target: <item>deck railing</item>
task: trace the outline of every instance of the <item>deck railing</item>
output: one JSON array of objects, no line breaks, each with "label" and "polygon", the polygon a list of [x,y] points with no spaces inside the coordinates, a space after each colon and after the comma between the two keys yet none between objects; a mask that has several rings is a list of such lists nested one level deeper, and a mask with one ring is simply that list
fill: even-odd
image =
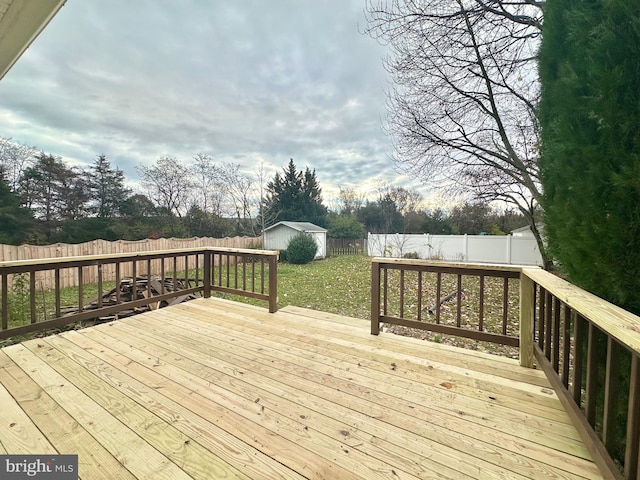
[{"label": "deck railing", "polygon": [[[371,334],[379,334],[381,322],[509,345],[519,345],[521,365],[543,369],[606,478],[617,479],[640,479],[640,318],[593,295],[539,268],[472,264],[400,259],[374,258],[372,262],[371,307]],[[496,311],[495,303],[502,304],[502,322],[493,322],[502,328],[501,332],[486,332],[487,309]],[[493,277],[503,282],[503,290],[492,293],[494,306],[490,308],[485,290],[488,279]],[[462,292],[475,287],[472,297],[477,300],[475,309],[462,303]],[[447,306],[447,319],[444,325],[439,313],[443,300],[455,302],[453,307]],[[454,294],[444,295],[445,275],[453,277],[449,282]],[[433,318],[425,318],[424,305],[434,305]],[[519,288],[511,288],[510,279],[519,278]],[[515,318],[510,312],[510,305],[518,308]]]},{"label": "deck railing", "polygon": [[[61,326],[80,321],[116,314],[122,311],[165,302],[184,295],[197,294],[207,297],[214,291],[258,299],[268,302],[269,312],[277,311],[277,252],[270,251],[216,247],[206,247],[134,253],[57,258],[7,262],[0,262],[0,304],[1,318],[0,339]],[[88,287],[84,280],[92,270],[96,272],[97,283],[92,291],[96,303],[89,310],[86,291]],[[123,298],[119,286],[125,276],[133,279],[135,293],[128,300]],[[115,301],[108,305],[102,304],[106,286],[115,285],[114,293]],[[165,278],[172,279],[174,287],[179,279],[184,289],[165,289]],[[67,314],[62,310],[70,295],[73,301],[75,313]],[[155,285],[161,291],[151,296],[152,281],[153,276],[159,276],[162,280]],[[49,276],[53,276],[53,287],[50,291],[40,287]],[[138,291],[137,279],[143,277],[148,280],[142,291]],[[78,287],[64,287],[61,279],[73,277],[71,284]],[[21,319],[15,318],[19,309]]]},{"label": "deck railing", "polygon": [[[514,283],[520,278],[520,268],[507,266],[461,264],[457,263],[385,258],[374,258],[372,262],[372,290],[371,333],[378,334],[381,323],[397,325],[516,347],[520,341],[517,327],[518,310],[515,304],[517,287]],[[477,292],[477,303],[472,305],[462,300],[469,291]],[[499,291],[499,303],[493,293],[489,299],[487,293]],[[426,286],[431,286],[429,295],[425,295]]]}]

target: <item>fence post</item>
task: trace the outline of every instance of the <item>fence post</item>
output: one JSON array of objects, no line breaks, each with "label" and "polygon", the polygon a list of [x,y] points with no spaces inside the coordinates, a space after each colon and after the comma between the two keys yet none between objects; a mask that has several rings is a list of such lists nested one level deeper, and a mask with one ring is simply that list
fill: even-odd
[{"label": "fence post", "polygon": [[519,357],[520,365],[532,369],[534,356],[533,352],[534,332],[534,282],[528,277],[523,269],[520,274],[520,317],[519,322],[520,326],[519,341]]},{"label": "fence post", "polygon": [[269,257],[269,312],[274,314],[277,310],[277,272],[278,254]]},{"label": "fence post", "polygon": [[371,269],[371,335],[379,335],[380,303],[380,264],[373,258]]}]

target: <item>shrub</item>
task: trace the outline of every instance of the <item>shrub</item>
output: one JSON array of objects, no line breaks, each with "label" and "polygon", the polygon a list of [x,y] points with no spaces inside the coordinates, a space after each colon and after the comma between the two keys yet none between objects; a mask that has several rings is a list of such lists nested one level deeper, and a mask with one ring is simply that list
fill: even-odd
[{"label": "shrub", "polygon": [[404,254],[403,257],[403,258],[408,259],[420,259],[420,257],[418,253],[414,251],[415,252],[409,252]]},{"label": "shrub", "polygon": [[288,262],[295,264],[305,264],[311,262],[315,257],[318,247],[314,238],[307,234],[301,233],[291,239],[287,247],[285,255]]}]

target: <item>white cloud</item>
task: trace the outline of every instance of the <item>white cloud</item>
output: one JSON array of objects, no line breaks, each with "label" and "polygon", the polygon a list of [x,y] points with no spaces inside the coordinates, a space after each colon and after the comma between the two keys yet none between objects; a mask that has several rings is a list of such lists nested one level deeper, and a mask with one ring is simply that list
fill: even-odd
[{"label": "white cloud", "polygon": [[293,158],[298,166],[315,168],[324,192],[337,192],[339,185],[375,185],[374,176],[393,183],[410,181],[396,173],[388,156],[392,144],[382,131],[387,76],[382,65],[383,48],[372,39],[359,33],[358,24],[365,24],[362,0],[274,0],[216,1],[120,0],[84,0],[68,2],[0,84],[0,135],[34,145],[75,165],[88,165],[103,152],[134,183],[137,176],[134,165],[153,163],[159,156],[170,155],[186,161],[196,153],[209,153],[215,160],[239,162],[247,173],[254,172],[261,160],[274,173]]}]

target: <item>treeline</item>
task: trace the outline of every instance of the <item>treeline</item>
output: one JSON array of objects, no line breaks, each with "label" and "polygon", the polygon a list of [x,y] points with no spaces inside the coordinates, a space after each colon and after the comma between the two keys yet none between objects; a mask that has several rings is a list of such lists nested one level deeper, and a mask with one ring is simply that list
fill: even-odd
[{"label": "treeline", "polygon": [[106,240],[204,236],[218,237],[242,235],[257,236],[267,227],[281,220],[311,222],[327,228],[330,236],[338,238],[361,238],[368,233],[503,234],[527,223],[520,214],[493,210],[486,204],[468,203],[449,209],[425,209],[420,193],[400,187],[382,186],[374,199],[367,199],[354,189],[341,188],[337,199],[333,199],[331,211],[324,203],[321,188],[314,169],[298,170],[293,160],[270,180],[261,168],[253,177],[242,172],[239,165],[214,162],[210,156],[198,153],[188,164],[172,157],[160,157],[154,164],[136,167],[142,183],[137,193],[127,186],[124,172],[111,164],[105,155],[100,155],[86,168],[71,167],[60,158],[5,139],[0,140],[0,243],[19,244],[80,243],[100,238]]},{"label": "treeline", "polygon": [[0,243],[15,244],[79,243],[99,238],[107,240],[137,240],[146,238],[208,236],[218,237],[242,235],[257,236],[255,221],[250,218],[255,201],[254,182],[234,164],[215,164],[210,156],[197,154],[189,165],[171,157],[161,157],[153,165],[137,167],[141,181],[139,191],[135,192],[127,186],[124,172],[111,164],[105,155],[99,155],[89,167],[83,168],[68,165],[61,158],[6,139],[0,139]]}]

